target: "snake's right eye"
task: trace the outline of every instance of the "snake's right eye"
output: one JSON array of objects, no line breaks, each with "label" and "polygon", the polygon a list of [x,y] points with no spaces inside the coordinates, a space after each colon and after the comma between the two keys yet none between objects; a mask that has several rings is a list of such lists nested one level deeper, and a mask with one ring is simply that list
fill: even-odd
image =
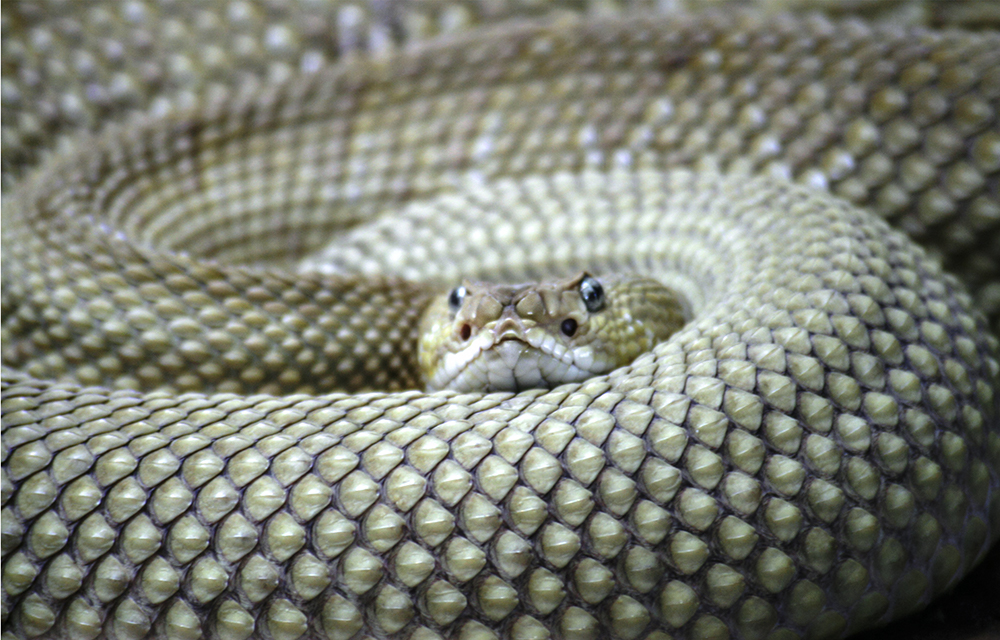
[{"label": "snake's right eye", "polygon": [[449,295],[448,302],[450,308],[453,312],[457,312],[461,306],[467,294],[467,290],[465,286],[458,286],[451,291]]}]

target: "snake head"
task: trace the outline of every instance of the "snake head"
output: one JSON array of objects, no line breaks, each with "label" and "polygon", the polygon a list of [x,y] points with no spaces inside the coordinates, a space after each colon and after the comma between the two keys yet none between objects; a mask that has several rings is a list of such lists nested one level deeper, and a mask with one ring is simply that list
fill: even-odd
[{"label": "snake head", "polygon": [[549,388],[564,383],[581,381],[625,365],[684,325],[683,307],[676,293],[652,279],[634,275],[614,275],[598,277],[582,272],[565,279],[513,285],[464,280],[462,284],[436,299],[424,314],[420,330],[419,357],[422,374],[429,390],[450,389],[465,391],[515,391],[534,388]]}]

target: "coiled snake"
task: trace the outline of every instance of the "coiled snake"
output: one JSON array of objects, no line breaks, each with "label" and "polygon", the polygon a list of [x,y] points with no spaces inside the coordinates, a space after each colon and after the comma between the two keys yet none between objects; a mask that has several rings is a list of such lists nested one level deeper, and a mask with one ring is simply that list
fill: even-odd
[{"label": "coiled snake", "polygon": [[[107,7],[64,6],[68,16],[37,24],[29,6],[12,9],[3,28],[24,30],[5,55],[4,122],[3,293],[3,637],[417,638],[835,638],[898,618],[955,584],[1000,536],[1000,378],[996,340],[981,309],[995,303],[1000,227],[1000,36],[742,13],[581,18],[566,14],[502,23],[370,58],[356,53],[328,66],[320,41],[360,11],[235,2],[222,8],[129,2]],[[415,355],[419,314],[433,296],[467,277],[512,282],[582,271],[638,271],[675,289],[691,308],[683,329],[627,366],[577,383],[516,393],[420,392]],[[379,3],[371,40],[409,26],[418,11]],[[930,254],[871,213],[876,211],[933,249]],[[278,64],[261,63],[259,41],[276,53]],[[975,286],[978,303],[940,261]]]}]

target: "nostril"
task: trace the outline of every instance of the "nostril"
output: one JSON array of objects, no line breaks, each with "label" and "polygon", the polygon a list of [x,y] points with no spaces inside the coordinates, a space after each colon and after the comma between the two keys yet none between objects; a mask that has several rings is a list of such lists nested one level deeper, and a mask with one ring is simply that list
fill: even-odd
[{"label": "nostril", "polygon": [[471,329],[470,325],[466,323],[467,324],[463,324],[460,330],[460,336],[463,341],[468,340],[471,336]]},{"label": "nostril", "polygon": [[561,324],[561,329],[564,334],[569,337],[572,337],[576,331],[578,326],[577,322],[571,318],[566,318]]}]

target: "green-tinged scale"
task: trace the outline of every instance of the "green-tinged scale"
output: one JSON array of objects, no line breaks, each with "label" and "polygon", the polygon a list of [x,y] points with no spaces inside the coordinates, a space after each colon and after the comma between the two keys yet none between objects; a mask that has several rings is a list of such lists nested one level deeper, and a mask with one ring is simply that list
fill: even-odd
[{"label": "green-tinged scale", "polygon": [[[476,4],[360,5],[234,2],[166,5],[133,2],[4,7],[3,412],[2,532],[3,638],[300,638],[729,640],[842,637],[913,612],[960,581],[1000,535],[1000,375],[997,340],[1000,145],[1000,42],[997,35],[746,12],[599,17],[530,9],[524,20],[472,27],[491,16]],[[639,272],[662,281],[685,302],[686,325],[622,369],[551,389],[423,393],[415,348],[421,315],[431,300],[466,278],[518,283],[581,273]],[[878,215],[930,248],[923,250]]]}]

